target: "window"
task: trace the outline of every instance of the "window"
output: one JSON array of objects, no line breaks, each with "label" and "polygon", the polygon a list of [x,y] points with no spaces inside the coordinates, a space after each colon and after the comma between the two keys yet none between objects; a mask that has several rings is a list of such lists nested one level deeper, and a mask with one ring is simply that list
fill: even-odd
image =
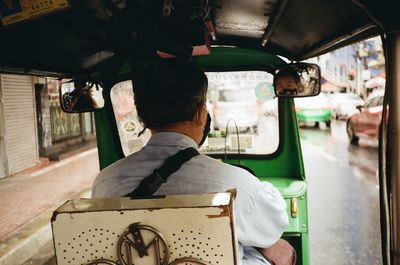
[{"label": "window", "polygon": [[346,76],[346,69],[344,65],[341,65],[340,68],[340,77],[342,77],[342,78]]},{"label": "window", "polygon": [[380,98],[379,96],[378,105],[379,106],[383,106],[384,97],[382,95]]},{"label": "window", "polygon": [[370,108],[378,106],[379,97],[375,97],[375,98],[370,99],[365,105],[366,108]]},{"label": "window", "polygon": [[139,150],[146,144],[151,134],[148,129],[139,136],[139,134],[143,129],[143,127],[139,120],[137,116],[136,108],[134,102],[132,81],[128,80],[117,84],[111,89],[111,99],[113,106],[116,121],[118,128],[120,138],[123,151],[126,156]]},{"label": "window", "polygon": [[325,61],[325,66],[327,70],[330,70],[330,61],[328,60]]},{"label": "window", "polygon": [[275,152],[279,144],[278,102],[275,98],[274,90],[272,85],[273,77],[270,73],[262,71],[236,71],[232,72],[210,72],[206,73],[209,83],[207,105],[208,110],[212,118],[211,129],[209,136],[201,149],[204,153],[222,153],[269,154]]},{"label": "window", "polygon": [[[206,106],[212,118],[211,130],[206,141],[200,149],[201,152],[209,154],[237,153],[256,154],[271,154],[278,148],[279,142],[278,102],[275,96],[272,84],[273,76],[265,71],[239,71],[237,72],[214,72],[206,73],[209,83]],[[132,81],[126,81],[116,84],[111,91],[111,98],[123,150],[126,156],[139,150],[146,144],[152,134],[149,129],[142,134],[138,134],[144,129],[138,118],[134,102]]]}]

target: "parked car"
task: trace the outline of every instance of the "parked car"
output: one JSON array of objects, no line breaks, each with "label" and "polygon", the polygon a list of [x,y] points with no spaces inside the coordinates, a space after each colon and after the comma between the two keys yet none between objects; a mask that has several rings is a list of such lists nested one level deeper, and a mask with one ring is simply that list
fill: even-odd
[{"label": "parked car", "polygon": [[330,106],[331,104],[332,112],[332,118],[337,119],[346,119],[352,115],[358,112],[357,107],[359,106],[363,106],[365,102],[364,101],[360,96],[354,93],[336,93],[331,96]]},{"label": "parked car", "polygon": [[358,144],[360,137],[367,138],[377,139],[379,134],[379,128],[382,116],[383,104],[383,96],[382,94],[370,98],[365,104],[365,105],[359,108],[359,113],[354,114],[348,119],[347,124],[347,133],[349,140],[351,144]]},{"label": "parked car", "polygon": [[319,122],[324,122],[328,128],[330,127],[331,121],[331,110],[328,96],[322,93],[317,96],[313,97],[295,98],[295,104],[297,119],[299,123],[303,123],[314,122],[315,126],[319,126]]},{"label": "parked car", "polygon": [[259,106],[257,102],[255,91],[254,89],[222,89],[217,92],[217,96],[213,103],[214,127],[216,130],[223,129],[227,126],[229,120],[234,120],[235,123],[231,122],[230,126],[237,126],[240,131],[252,130],[256,131],[257,127],[259,110]]}]

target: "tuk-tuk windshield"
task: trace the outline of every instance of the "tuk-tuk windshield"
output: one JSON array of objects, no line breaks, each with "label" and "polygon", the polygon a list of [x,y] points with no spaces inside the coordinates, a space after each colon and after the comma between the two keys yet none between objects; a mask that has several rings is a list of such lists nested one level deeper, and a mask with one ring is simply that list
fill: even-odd
[{"label": "tuk-tuk windshield", "polygon": [[270,154],[277,150],[279,142],[278,104],[274,93],[273,84],[273,75],[264,71],[232,71],[230,72],[210,72],[206,73],[209,85],[208,90],[207,107],[209,112],[212,117],[212,129],[207,140],[200,150],[208,153],[225,153]]},{"label": "tuk-tuk windshield", "polygon": [[[279,132],[278,103],[275,97],[272,84],[273,78],[272,74],[264,71],[233,71],[231,72],[207,72],[208,81],[207,108],[212,118],[211,130],[206,141],[200,149],[203,153],[216,154],[231,153],[268,155],[275,152],[279,144]],[[111,98],[121,141],[125,156],[137,151],[145,145],[149,138],[151,133],[147,130],[139,136],[139,133],[144,129],[138,118],[134,103],[132,81],[126,81],[116,84],[111,91]]]}]

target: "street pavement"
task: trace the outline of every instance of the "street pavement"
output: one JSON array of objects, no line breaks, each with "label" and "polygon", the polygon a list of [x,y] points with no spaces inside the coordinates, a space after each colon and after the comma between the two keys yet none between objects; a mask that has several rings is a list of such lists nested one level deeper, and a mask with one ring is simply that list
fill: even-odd
[{"label": "street pavement", "polygon": [[75,197],[90,197],[90,187],[99,170],[97,150],[95,147],[77,154],[72,155],[58,162],[54,162],[44,161],[37,166],[24,171],[12,176],[0,180],[0,265],[15,265],[22,264],[35,254],[40,248],[44,247],[52,238],[50,222],[51,215],[54,210],[68,200]]}]

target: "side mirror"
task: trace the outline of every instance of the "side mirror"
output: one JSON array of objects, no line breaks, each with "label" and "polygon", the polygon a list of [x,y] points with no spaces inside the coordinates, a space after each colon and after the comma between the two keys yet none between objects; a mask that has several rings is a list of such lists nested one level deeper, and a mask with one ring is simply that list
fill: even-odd
[{"label": "side mirror", "polygon": [[65,112],[72,113],[88,112],[103,108],[104,106],[103,88],[101,85],[82,81],[70,81],[61,84],[60,91],[60,99],[61,107]]},{"label": "side mirror", "polygon": [[292,64],[285,65],[275,68],[274,81],[273,81],[275,93],[277,97],[286,97],[286,98],[315,96],[319,94],[321,89],[320,74],[320,70],[319,66],[315,64],[305,63],[294,63]]}]

